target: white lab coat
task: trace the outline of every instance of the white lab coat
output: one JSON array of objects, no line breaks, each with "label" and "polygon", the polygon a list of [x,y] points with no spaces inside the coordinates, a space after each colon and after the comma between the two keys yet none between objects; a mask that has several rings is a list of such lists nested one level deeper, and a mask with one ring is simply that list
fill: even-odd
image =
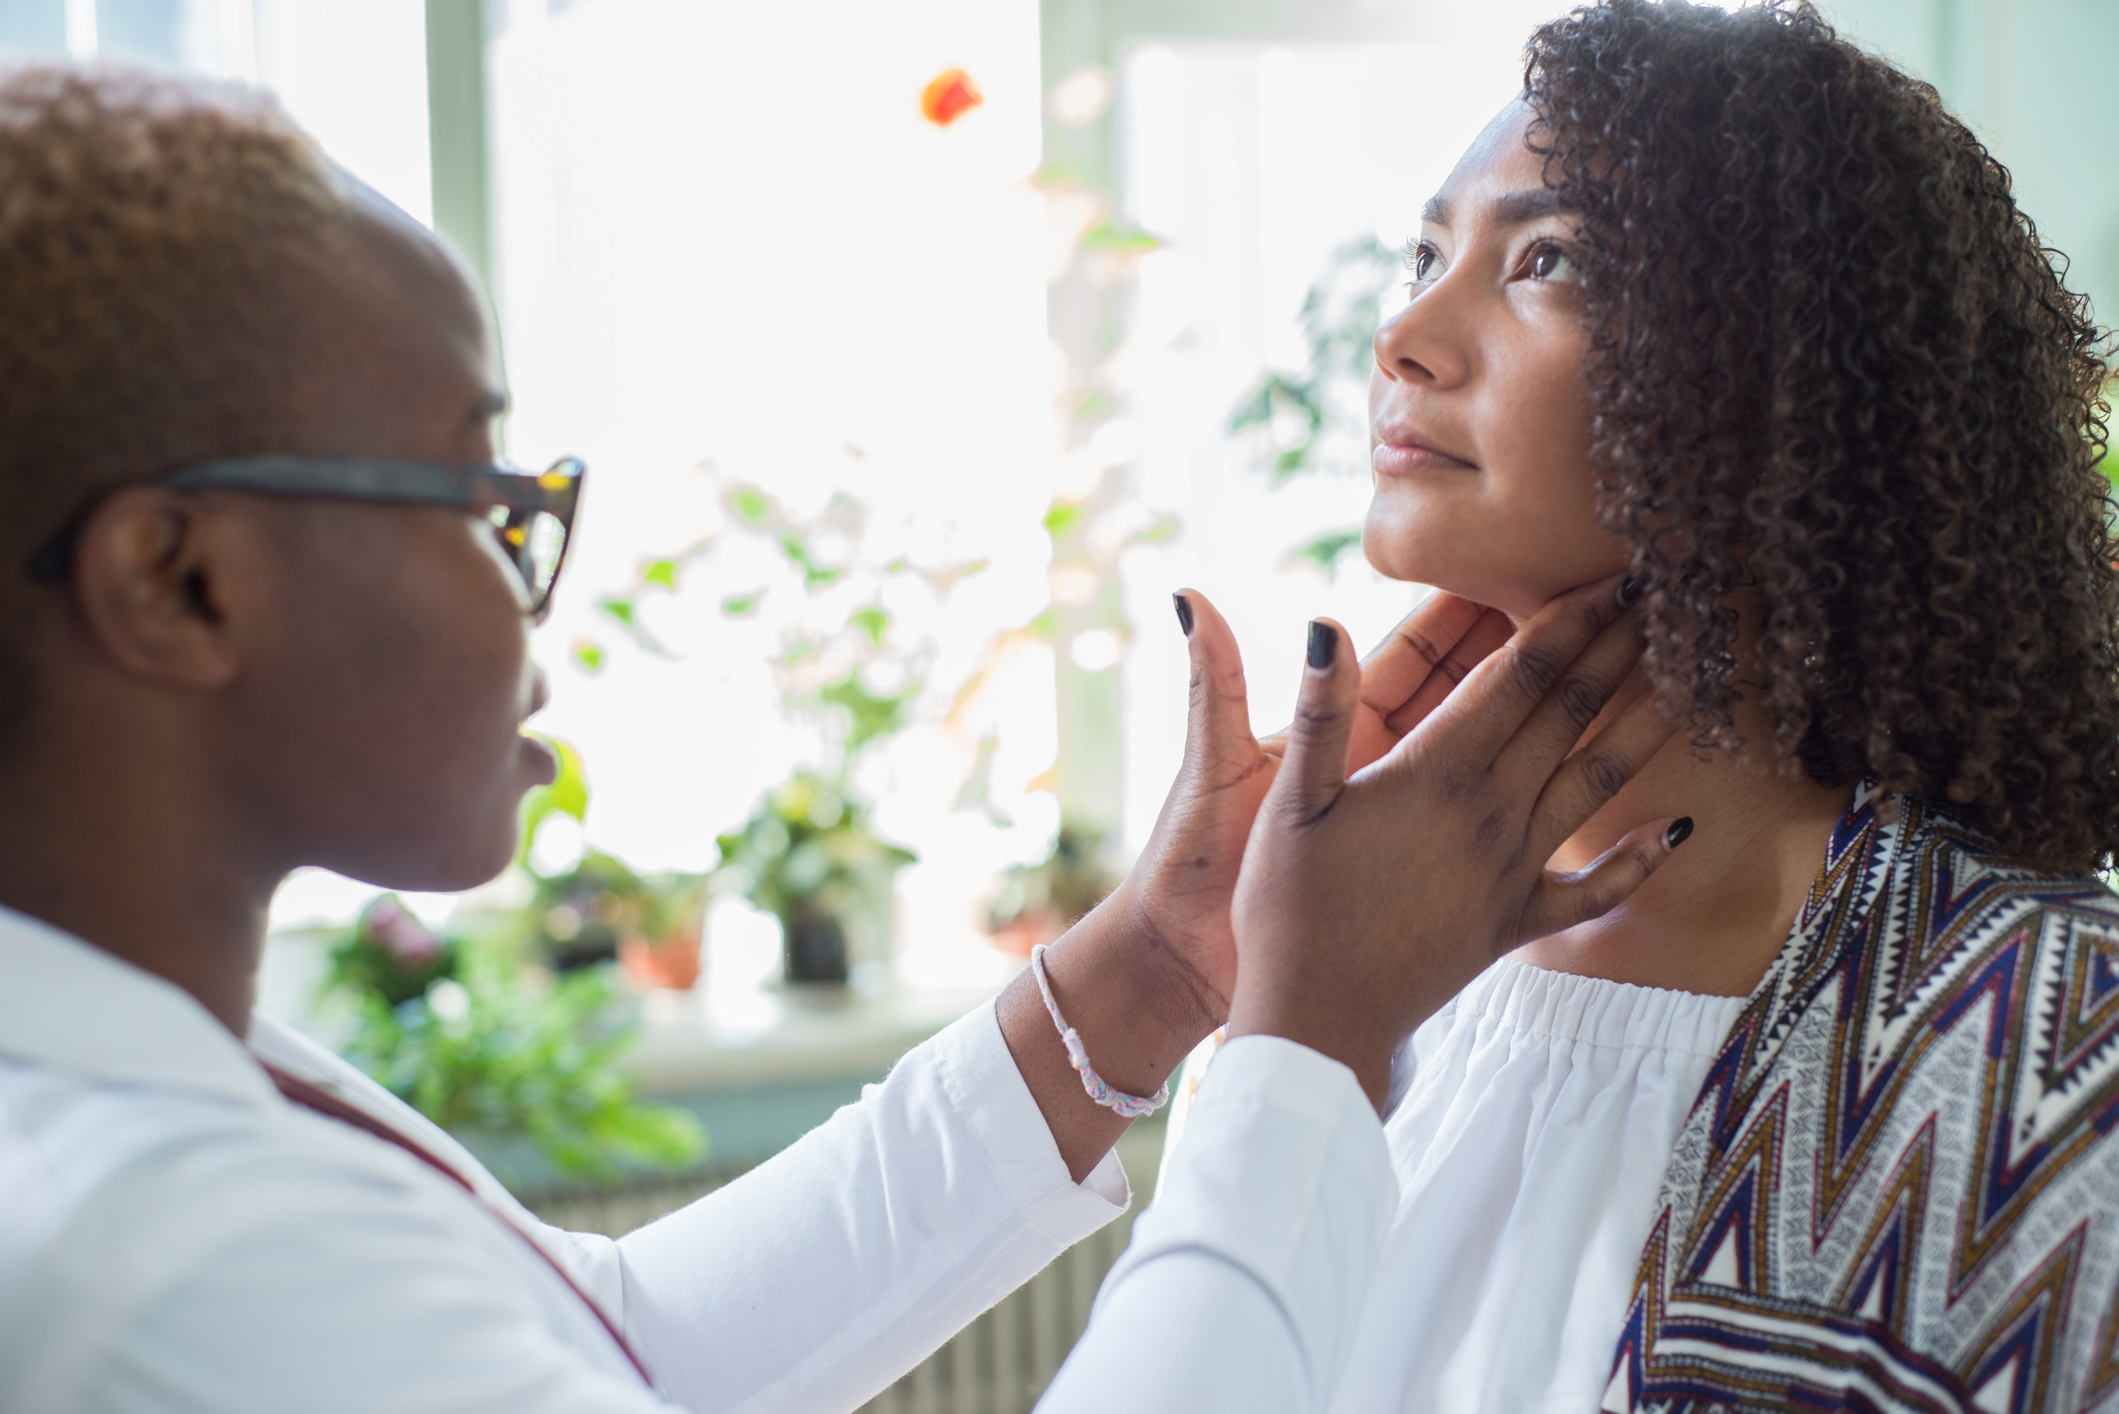
[{"label": "white lab coat", "polygon": [[[441,1411],[852,1410],[1128,1201],[1114,1157],[1074,1184],[986,1006],[913,1051],[855,1104],[741,1180],[619,1241],[538,1224],[452,1139],[336,1057],[263,1016],[244,1047],[182,990],[32,919],[0,909],[0,1411]],[[1375,1117],[1346,1069],[1292,1043],[1256,1038],[1227,1047],[1193,1111],[1186,1151],[1101,1296],[1089,1331],[1041,1407],[1052,1411],[1321,1409],[1335,1381],[1397,1192]],[[640,1353],[656,1382],[650,1391],[577,1292],[469,1193],[397,1147],[281,1099],[257,1058],[329,1089],[454,1167],[569,1272]]]}]

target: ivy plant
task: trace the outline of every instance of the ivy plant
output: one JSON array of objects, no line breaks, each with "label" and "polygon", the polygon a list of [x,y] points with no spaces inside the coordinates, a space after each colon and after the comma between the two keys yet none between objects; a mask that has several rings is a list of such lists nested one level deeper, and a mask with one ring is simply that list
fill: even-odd
[{"label": "ivy plant", "polygon": [[[1367,469],[1366,398],[1373,339],[1382,302],[1402,276],[1400,256],[1372,237],[1361,237],[1338,246],[1307,292],[1299,317],[1307,357],[1302,371],[1268,370],[1241,396],[1228,421],[1228,431],[1262,447],[1264,466],[1275,482],[1310,473],[1365,473]],[[1333,574],[1342,559],[1360,548],[1359,528],[1332,530],[1292,548],[1291,555]]]},{"label": "ivy plant", "polygon": [[705,1154],[706,1135],[688,1110],[637,1099],[638,1078],[621,1063],[637,1038],[638,1018],[610,963],[557,975],[521,965],[502,925],[486,935],[429,931],[395,896],[384,895],[332,946],[326,991],[348,1002],[354,1027],[340,1051],[374,1079],[446,1130],[526,1136],[560,1174],[599,1179],[615,1176],[623,1164],[666,1169],[686,1168]]}]

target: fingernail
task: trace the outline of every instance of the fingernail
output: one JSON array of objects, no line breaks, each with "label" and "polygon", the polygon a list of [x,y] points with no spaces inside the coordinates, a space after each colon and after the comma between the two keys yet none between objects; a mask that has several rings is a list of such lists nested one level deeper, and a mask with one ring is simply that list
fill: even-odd
[{"label": "fingernail", "polygon": [[1685,841],[1694,831],[1694,822],[1691,816],[1676,819],[1667,829],[1664,837],[1666,848],[1674,849]]},{"label": "fingernail", "polygon": [[1177,617],[1184,635],[1189,638],[1193,631],[1193,613],[1186,596],[1181,593],[1173,593],[1173,600]]},{"label": "fingernail", "polygon": [[1331,666],[1335,658],[1338,636],[1334,628],[1319,621],[1312,621],[1308,627],[1307,662],[1312,669],[1323,670]]},{"label": "fingernail", "polygon": [[1642,591],[1637,579],[1630,577],[1623,581],[1618,592],[1618,601],[1621,606],[1629,606],[1639,599]]}]

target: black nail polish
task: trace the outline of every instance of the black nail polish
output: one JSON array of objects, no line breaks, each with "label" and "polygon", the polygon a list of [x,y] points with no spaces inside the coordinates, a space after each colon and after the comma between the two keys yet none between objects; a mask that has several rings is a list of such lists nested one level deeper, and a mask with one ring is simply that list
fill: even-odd
[{"label": "black nail polish", "polygon": [[1694,820],[1688,816],[1675,820],[1667,829],[1664,837],[1667,848],[1674,849],[1690,837],[1694,829]]},{"label": "black nail polish", "polygon": [[1337,631],[1330,626],[1318,621],[1312,621],[1308,628],[1307,660],[1310,667],[1317,670],[1328,669],[1334,661],[1338,639]]},{"label": "black nail polish", "polygon": [[1173,593],[1173,600],[1175,611],[1183,633],[1188,638],[1192,635],[1194,625],[1192,610],[1187,598],[1181,593]]},{"label": "black nail polish", "polygon": [[1642,588],[1636,579],[1630,577],[1623,581],[1618,593],[1618,601],[1621,606],[1629,606],[1638,600],[1642,592]]}]

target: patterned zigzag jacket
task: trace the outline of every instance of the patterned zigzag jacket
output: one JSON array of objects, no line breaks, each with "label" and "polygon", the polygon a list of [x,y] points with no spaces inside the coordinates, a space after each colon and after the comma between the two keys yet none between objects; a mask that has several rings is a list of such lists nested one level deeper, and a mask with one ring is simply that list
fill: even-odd
[{"label": "patterned zigzag jacket", "polygon": [[2095,878],[2055,879],[2008,866],[1989,842],[1937,808],[1863,787],[1841,820],[1789,942],[1752,996],[1712,1069],[1671,1157],[1604,1407],[1701,1414],[1708,1410],[2119,1411],[2119,1080],[2119,900]]}]

